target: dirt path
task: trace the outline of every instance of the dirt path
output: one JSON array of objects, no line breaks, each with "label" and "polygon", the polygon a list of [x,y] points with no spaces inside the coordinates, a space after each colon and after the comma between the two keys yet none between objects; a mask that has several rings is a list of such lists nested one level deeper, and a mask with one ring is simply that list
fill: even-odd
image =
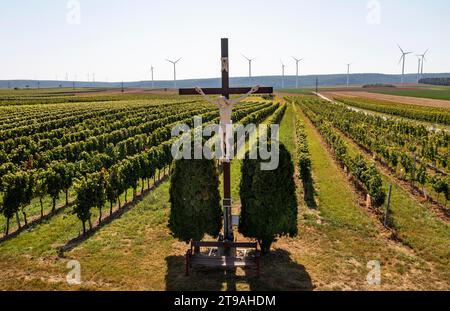
[{"label": "dirt path", "polygon": [[334,96],[355,97],[366,98],[378,100],[388,101],[398,103],[414,105],[431,107],[450,108],[450,101],[422,98],[411,97],[392,95],[383,94],[377,93],[364,92],[356,91],[343,91],[335,92],[331,91],[321,92],[326,96],[330,97]]}]

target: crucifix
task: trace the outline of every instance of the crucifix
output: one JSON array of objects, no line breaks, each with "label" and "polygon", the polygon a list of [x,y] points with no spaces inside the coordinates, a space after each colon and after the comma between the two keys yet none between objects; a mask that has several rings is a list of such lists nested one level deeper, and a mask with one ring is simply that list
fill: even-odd
[{"label": "crucifix", "polygon": [[[269,94],[273,93],[273,87],[256,87],[252,88],[246,87],[230,88],[229,81],[229,67],[228,38],[221,38],[221,61],[222,83],[222,88],[208,88],[202,89],[198,88],[188,89],[179,89],[179,95],[196,95],[200,94],[205,96],[208,95],[221,95],[218,101],[214,102],[220,107],[220,102],[231,104],[231,107],[221,110],[221,118],[227,119],[228,113],[229,111],[231,117],[231,112],[232,106],[244,97],[234,101],[230,101],[230,94],[244,94],[249,95],[254,93],[261,94]],[[223,181],[224,197],[223,201],[224,217],[224,240],[232,242],[234,240],[231,219],[231,203],[232,205],[231,194],[230,161],[223,161]],[[225,150],[226,154],[228,154],[229,150]]]}]

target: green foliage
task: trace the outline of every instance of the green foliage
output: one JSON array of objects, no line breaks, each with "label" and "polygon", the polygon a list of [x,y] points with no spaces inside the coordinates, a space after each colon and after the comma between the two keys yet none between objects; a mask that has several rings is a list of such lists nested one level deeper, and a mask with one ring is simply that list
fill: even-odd
[{"label": "green foliage", "polygon": [[297,156],[298,166],[301,178],[303,182],[311,182],[311,163],[306,133],[305,132],[304,124],[297,120],[296,128],[297,140]]},{"label": "green foliage", "polygon": [[375,163],[371,163],[364,174],[363,182],[367,185],[368,189],[368,193],[371,195],[372,201],[375,206],[380,206],[384,203],[386,198],[386,194],[383,189],[382,179],[378,172],[376,168]]},{"label": "green foliage", "polygon": [[16,211],[18,211],[19,207],[29,204],[31,200],[32,190],[32,180],[28,174],[24,172],[19,172],[10,174],[4,176],[2,182],[2,188],[4,193],[3,198],[2,207],[2,211],[6,218],[11,218]]},{"label": "green foliage", "polygon": [[273,100],[275,96],[272,94],[265,94],[261,96],[263,97],[262,98],[265,100]]},{"label": "green foliage", "polygon": [[105,190],[108,176],[105,171],[102,171],[98,173],[89,174],[85,177],[78,181],[76,185],[76,203],[74,207],[74,212],[77,216],[82,222],[83,226],[83,233],[86,233],[85,222],[90,220],[91,214],[91,208],[96,207],[100,209],[105,205],[107,199]]},{"label": "green foliage", "polygon": [[[352,157],[347,150],[347,146],[340,136],[333,127],[334,123],[339,124],[339,128],[350,130],[346,122],[334,115],[334,110],[341,111],[337,105],[329,104],[333,106],[321,106],[318,108],[314,101],[309,101],[305,99],[299,102],[302,109],[308,117],[314,124],[333,150],[336,156],[337,160],[348,167],[353,176],[363,184],[367,192],[371,196],[374,206],[381,206],[384,202],[386,198],[386,194],[382,186],[382,180],[376,168],[374,163],[368,164],[360,153]],[[335,123],[329,122],[334,120]],[[327,103],[321,101],[321,103]]]},{"label": "green foliage", "polygon": [[399,103],[363,98],[354,98],[336,97],[337,100],[347,105],[374,111],[417,120],[440,123],[448,125],[450,124],[450,114],[446,108],[429,107]]},{"label": "green foliage", "polygon": [[[279,165],[276,170],[268,171],[262,171],[260,165],[262,160],[258,159],[254,160],[249,159],[248,153],[243,162],[242,169],[242,177],[240,187],[240,194],[242,206],[239,226],[239,230],[245,237],[256,238],[259,242],[263,252],[268,252],[272,243],[280,236],[287,235],[292,237],[298,233],[297,222],[297,201],[295,191],[294,172],[294,168],[291,156],[283,144],[280,143],[278,151],[279,153]],[[270,146],[275,149],[275,144]]]},{"label": "green foliage", "polygon": [[0,210],[3,215],[7,218],[8,222],[6,233],[7,235],[8,231],[9,220],[14,214],[18,213],[20,207],[25,216],[24,208],[31,202],[33,191],[33,178],[27,173],[21,172],[7,174],[3,177],[2,181],[3,199]]},{"label": "green foliage", "polygon": [[170,197],[171,209],[168,227],[171,231],[173,236],[178,239],[187,243],[191,240],[202,240],[205,234],[217,237],[222,226],[222,211],[220,203],[219,182],[219,177],[215,160],[188,160],[182,159],[176,161],[170,184]]},{"label": "green foliage", "polygon": [[373,84],[369,84],[363,85],[363,88],[395,88],[396,86],[391,84],[375,83]]},{"label": "green foliage", "polygon": [[47,185],[46,181],[47,173],[45,170],[41,170],[37,172],[35,177],[34,180],[34,194],[36,197],[43,198],[47,193]]},{"label": "green foliage", "polygon": [[124,183],[124,179],[119,165],[114,165],[109,171],[105,192],[106,191],[107,200],[113,204],[117,201],[121,193],[125,192],[126,184]]},{"label": "green foliage", "polygon": [[416,176],[416,180],[423,186],[427,182],[428,178],[427,171],[426,172],[426,167],[423,165],[421,165],[419,169],[417,171]]},{"label": "green foliage", "polygon": [[[255,124],[259,123],[270,115],[274,113],[280,106],[278,103],[273,105],[269,104],[267,107],[260,110],[255,113],[250,114],[245,117],[241,119],[239,123],[244,126],[245,126],[251,123]],[[281,113],[281,117],[284,112],[284,110]]]},{"label": "green foliage", "polygon": [[434,175],[431,181],[432,186],[438,195],[443,194],[446,200],[450,199],[449,198],[450,186],[450,177],[445,177],[437,175]]},{"label": "green foliage", "polygon": [[[56,206],[56,200],[59,199],[60,192],[63,190],[62,178],[60,174],[58,172],[53,166],[50,166],[47,171],[46,176],[46,183],[47,192],[51,197],[53,202],[53,206],[52,209],[55,210]],[[54,162],[54,164],[58,164],[56,163]]]},{"label": "green foliage", "polygon": [[450,86],[450,78],[446,77],[448,78],[423,78],[419,80],[419,83],[424,84],[437,85]]},{"label": "green foliage", "polygon": [[409,89],[402,88],[390,89],[386,88],[372,91],[373,92],[391,95],[402,96],[414,97],[421,98],[425,98],[441,100],[450,100],[450,88],[445,86],[440,87],[436,87],[428,88],[424,87],[414,88],[407,88]]},{"label": "green foliage", "polygon": [[139,162],[134,159],[128,159],[123,161],[123,168],[124,182],[128,185],[135,190],[136,190],[139,177],[138,172],[139,174],[139,165],[138,167]]},{"label": "green foliage", "polygon": [[381,206],[384,202],[386,198],[386,195],[382,187],[382,180],[378,172],[374,163],[367,164],[364,159],[361,155],[357,155],[355,158],[351,159],[352,165],[351,170],[356,178],[360,180],[366,187],[368,192],[372,199],[373,204],[376,206]]},{"label": "green foliage", "polygon": [[[24,173],[34,178],[32,196],[39,199],[42,216],[46,195],[51,196],[54,211],[62,190],[66,195],[66,203],[74,180],[78,178],[83,180],[92,173],[109,172],[104,191],[110,204],[111,212],[113,202],[117,201],[121,194],[131,187],[136,191],[139,180],[149,179],[155,176],[155,172],[163,169],[172,163],[170,148],[172,143],[171,130],[175,124],[184,123],[192,126],[194,116],[201,115],[205,124],[218,122],[219,115],[215,106],[195,100],[175,97],[148,98],[144,101],[126,101],[120,96],[121,101],[89,104],[85,102],[71,105],[59,104],[48,106],[38,104],[49,94],[16,93],[12,96],[0,94],[0,100],[16,102],[21,101],[36,105],[29,106],[0,107],[5,116],[0,123],[0,179],[9,174]],[[278,106],[267,102],[240,103],[234,110],[232,117],[236,122],[245,117],[248,121],[261,119],[273,112]],[[81,218],[86,219],[89,209],[83,208],[79,210]],[[60,100],[52,97],[45,103],[56,103]],[[106,96],[100,96],[105,100],[112,100]],[[20,207],[24,214],[24,207]]]},{"label": "green foliage", "polygon": [[60,185],[56,188],[59,188],[65,192],[66,194],[66,204],[68,204],[68,191],[71,186],[72,186],[74,177],[75,177],[76,171],[75,165],[72,163],[67,163],[67,161],[63,161],[61,162],[56,162],[52,163],[51,168],[54,172],[56,177],[57,175],[59,180]]},{"label": "green foliage", "polygon": [[[382,163],[388,166],[396,173],[399,167],[405,172],[398,177],[413,182],[419,178],[415,172],[417,163],[432,168],[438,174],[445,175],[449,170],[448,152],[450,144],[450,136],[448,132],[442,130],[434,131],[421,124],[413,122],[387,118],[354,111],[341,104],[334,104],[316,99],[303,99],[301,105],[308,110],[308,116],[313,119],[316,125],[320,123],[323,133],[327,123],[331,126],[340,130],[364,149],[370,152]],[[327,130],[330,139],[334,139],[332,131]],[[336,143],[332,141],[333,147],[338,154]],[[343,161],[338,155],[339,160]]]},{"label": "green foliage", "polygon": [[313,207],[316,205],[314,201],[314,189],[311,168],[312,166],[305,128],[305,125],[299,119],[296,124],[297,150],[297,165],[299,172],[300,177],[302,181],[304,192],[304,198],[308,205],[308,206]]}]

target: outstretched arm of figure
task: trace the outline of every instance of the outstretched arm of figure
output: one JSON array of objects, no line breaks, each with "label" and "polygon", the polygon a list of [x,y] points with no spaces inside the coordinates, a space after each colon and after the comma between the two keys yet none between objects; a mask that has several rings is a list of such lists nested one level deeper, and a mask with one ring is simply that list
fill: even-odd
[{"label": "outstretched arm of figure", "polygon": [[240,102],[241,101],[245,99],[252,94],[258,91],[259,89],[259,85],[252,87],[250,91],[242,96],[234,100],[229,101],[233,104],[233,105]]},{"label": "outstretched arm of figure", "polygon": [[195,87],[195,90],[201,95],[210,103],[216,106],[218,106],[217,102],[212,99],[204,93],[202,89],[199,87]]}]

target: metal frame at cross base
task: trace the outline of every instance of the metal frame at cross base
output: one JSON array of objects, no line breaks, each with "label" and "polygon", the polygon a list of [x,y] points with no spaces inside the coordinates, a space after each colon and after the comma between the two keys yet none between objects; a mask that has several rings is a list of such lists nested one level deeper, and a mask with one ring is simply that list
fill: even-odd
[{"label": "metal frame at cross base", "polygon": [[[246,88],[244,87],[234,88],[230,88],[229,83],[229,63],[228,42],[228,38],[221,38],[221,61],[222,83],[222,88],[207,88],[203,89],[205,94],[213,94],[222,95],[229,99],[231,94],[247,94],[251,89],[250,87]],[[223,183],[224,197],[223,201],[224,215],[224,240],[229,242],[234,240],[231,218],[231,205],[232,207],[231,190],[230,163],[226,160],[223,164]],[[194,89],[179,89],[179,95],[198,95],[197,91]],[[261,87],[254,93],[263,94],[269,94],[273,93],[273,87]]]}]

